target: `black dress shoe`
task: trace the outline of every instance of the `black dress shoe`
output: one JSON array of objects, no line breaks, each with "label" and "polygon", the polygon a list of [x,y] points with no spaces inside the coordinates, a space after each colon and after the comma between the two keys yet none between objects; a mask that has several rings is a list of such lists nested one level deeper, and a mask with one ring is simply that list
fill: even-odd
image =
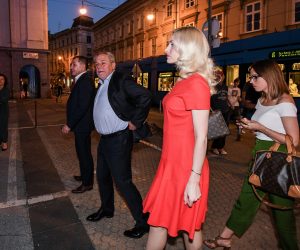
[{"label": "black dress shoe", "polygon": [[133,228],[129,230],[124,231],[124,236],[131,238],[136,238],[134,239],[140,238],[145,234],[149,232],[149,227],[148,225],[146,226],[136,226]]},{"label": "black dress shoe", "polygon": [[103,210],[101,207],[98,211],[90,215],[85,219],[88,221],[90,221],[95,222],[101,220],[103,218],[111,218],[113,217],[113,213],[103,211]]},{"label": "black dress shoe", "polygon": [[83,185],[81,185],[77,188],[73,190],[72,189],[72,193],[83,193],[85,192],[93,189],[93,186],[91,185],[86,186],[82,184]]},{"label": "black dress shoe", "polygon": [[80,176],[78,176],[74,175],[73,178],[77,181],[82,181],[82,177]]}]

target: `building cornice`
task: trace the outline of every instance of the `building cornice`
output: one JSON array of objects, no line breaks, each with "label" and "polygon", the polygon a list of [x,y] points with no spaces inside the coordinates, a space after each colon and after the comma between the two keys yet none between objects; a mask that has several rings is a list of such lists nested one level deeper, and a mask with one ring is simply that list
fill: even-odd
[{"label": "building cornice", "polygon": [[23,48],[18,48],[8,47],[4,47],[0,46],[0,51],[4,51],[19,52],[33,52],[40,53],[49,54],[52,52],[49,50],[39,49]]}]

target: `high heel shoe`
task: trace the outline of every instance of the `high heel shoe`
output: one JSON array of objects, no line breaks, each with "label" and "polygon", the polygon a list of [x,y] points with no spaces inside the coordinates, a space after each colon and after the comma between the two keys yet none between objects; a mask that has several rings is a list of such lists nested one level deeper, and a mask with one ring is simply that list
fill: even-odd
[{"label": "high heel shoe", "polygon": [[[204,240],[203,242],[208,248],[213,249],[221,247],[223,247],[224,250],[230,250],[231,248],[231,238],[224,238],[220,236],[218,236],[213,239]],[[220,242],[221,240],[223,243],[222,245]],[[224,242],[225,240],[225,244]]]}]

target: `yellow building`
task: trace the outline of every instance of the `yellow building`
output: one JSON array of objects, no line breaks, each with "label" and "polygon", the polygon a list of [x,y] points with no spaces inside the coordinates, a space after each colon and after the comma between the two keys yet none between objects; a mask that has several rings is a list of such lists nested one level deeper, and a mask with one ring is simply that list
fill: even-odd
[{"label": "yellow building", "polygon": [[[171,89],[177,77],[175,67],[167,64],[164,56],[164,51],[174,28],[191,25],[201,29],[209,17],[209,0],[147,0],[143,1],[129,0],[95,23],[94,29],[95,43],[94,47],[95,51],[110,51],[115,54],[120,69],[131,71],[139,83],[148,88],[160,99],[164,92]],[[285,74],[287,82],[292,78],[294,82],[300,85],[300,0],[211,0],[211,18],[215,18],[219,21],[220,27],[219,37],[221,41],[220,47],[212,49],[212,55],[216,64],[223,68],[228,85],[235,77],[240,77],[242,84],[247,81],[247,69],[254,61],[263,59],[272,58],[280,63]]]}]

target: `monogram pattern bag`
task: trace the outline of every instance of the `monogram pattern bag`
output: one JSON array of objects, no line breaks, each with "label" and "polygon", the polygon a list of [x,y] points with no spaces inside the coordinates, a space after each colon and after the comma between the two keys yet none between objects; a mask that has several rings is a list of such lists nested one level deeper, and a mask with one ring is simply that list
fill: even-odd
[{"label": "monogram pattern bag", "polygon": [[223,137],[230,134],[230,131],[225,121],[221,112],[222,111],[217,110],[215,111],[211,110],[209,117],[208,126],[208,134],[207,136],[208,140],[212,140],[221,137]]},{"label": "monogram pattern bag", "polygon": [[[296,150],[289,135],[286,135],[286,145],[288,152],[281,152],[277,151],[280,145],[279,143],[275,143],[269,150],[265,150],[257,151],[254,162],[252,168],[250,172],[249,182],[254,189],[257,196],[256,187],[264,191],[284,197],[300,198],[300,157],[297,156]],[[264,201],[260,196],[259,198],[264,202]]]}]

